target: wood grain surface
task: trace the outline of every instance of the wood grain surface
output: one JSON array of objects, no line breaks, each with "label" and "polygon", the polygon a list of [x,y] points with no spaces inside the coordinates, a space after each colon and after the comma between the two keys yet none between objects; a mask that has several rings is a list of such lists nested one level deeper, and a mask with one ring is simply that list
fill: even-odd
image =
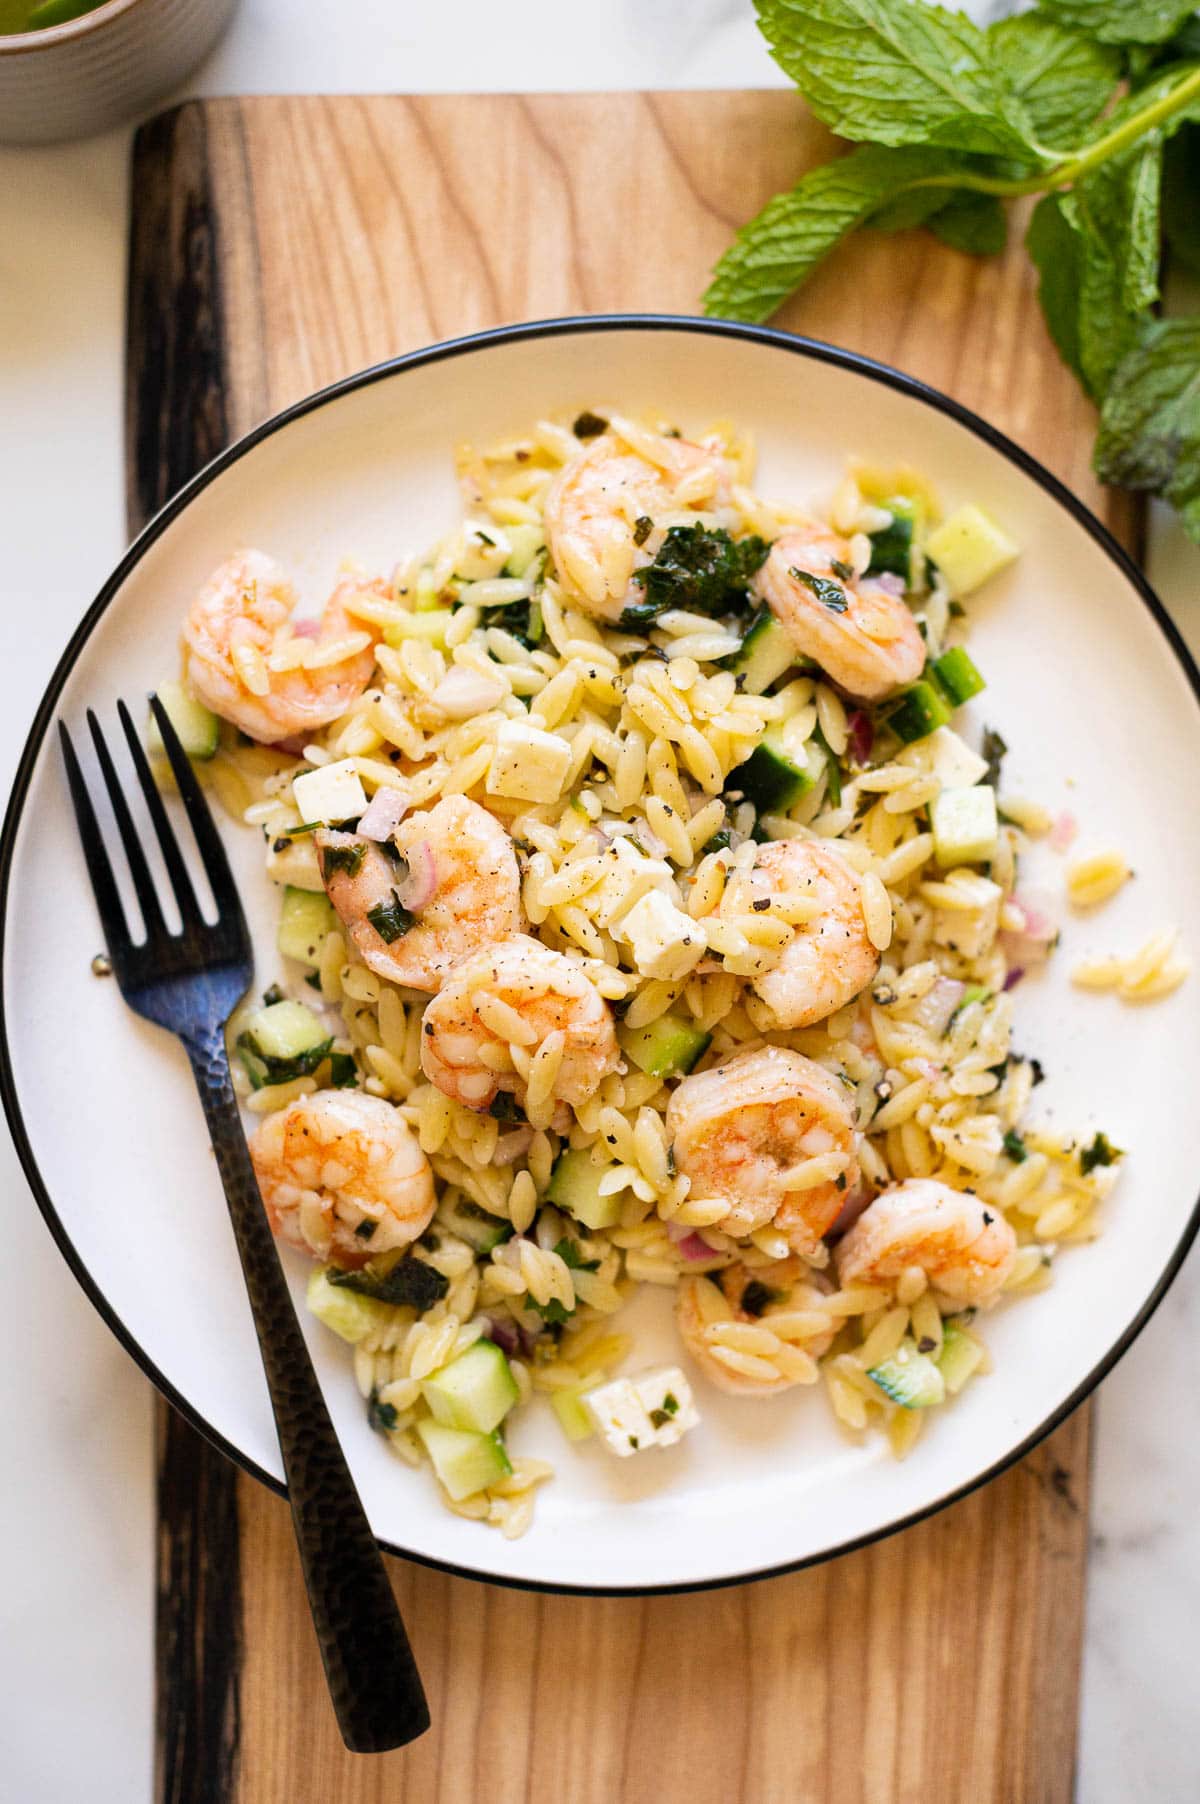
[{"label": "wood grain surface", "polygon": [[[233,1470],[164,1406],[160,1427],[158,1799],[170,1804],[507,1804],[549,1798],[572,1804],[737,1800],[757,1804],[1065,1804],[1072,1794],[1087,1522],[1089,1414],[1084,1408],[1022,1464],[980,1492],[901,1536],[811,1571],[715,1593],[645,1600],[531,1596],[394,1562],[392,1568],[431,1699],[433,1731],[405,1753],[363,1759],[342,1749],[323,1687],[284,1502]],[[134,152],[128,379],[129,515],[135,527],[224,442],[308,391],[367,364],[438,338],[521,318],[627,309],[696,312],[708,269],[740,221],[829,149],[825,134],[787,93],[300,99],[194,102],[142,128]],[[1024,254],[972,261],[919,234],[864,236],[835,256],[780,322],[897,364],[975,407],[1039,456],[1129,540],[1135,521],[1096,489],[1088,468],[1091,411],[1047,342]]]}]

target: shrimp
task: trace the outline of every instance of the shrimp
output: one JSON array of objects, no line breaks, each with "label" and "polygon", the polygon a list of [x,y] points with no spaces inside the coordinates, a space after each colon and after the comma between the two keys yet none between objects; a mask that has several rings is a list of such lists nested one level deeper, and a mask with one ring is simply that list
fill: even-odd
[{"label": "shrimp", "polygon": [[431,1167],[400,1111],[385,1100],[357,1090],[326,1090],[297,1098],[283,1109],[266,1116],[249,1142],[251,1157],[272,1229],[279,1237],[311,1255],[347,1266],[362,1265],[368,1257],[413,1243],[427,1227],[436,1208]]},{"label": "shrimp", "polygon": [[[667,526],[694,520],[695,510],[725,501],[734,474],[728,460],[712,448],[648,432],[638,437],[654,455],[641,455],[606,432],[565,465],[546,496],[545,517],[548,547],[556,570],[585,611],[610,621],[618,620],[626,606],[645,600],[643,589],[631,581],[635,570],[650,564],[661,545]],[[686,484],[682,498],[676,491],[681,480]]]},{"label": "shrimp", "polygon": [[420,1057],[425,1074],[445,1095],[473,1110],[487,1110],[502,1091],[513,1096],[535,1125],[547,1125],[554,1112],[552,1099],[575,1107],[590,1097],[620,1061],[612,1012],[584,972],[568,957],[520,934],[495,945],[459,966],[425,1010]]},{"label": "shrimp", "polygon": [[836,1263],[842,1285],[884,1282],[898,1278],[909,1267],[920,1267],[933,1287],[958,1304],[983,1305],[993,1300],[1012,1271],[1017,1249],[1016,1234],[1000,1210],[975,1196],[930,1179],[910,1179],[878,1194],[836,1247]]},{"label": "shrimp", "polygon": [[838,854],[817,841],[796,838],[763,844],[749,873],[733,873],[721,901],[722,915],[748,913],[756,901],[761,909],[764,897],[798,896],[811,898],[821,910],[811,921],[797,923],[775,966],[752,979],[752,988],[772,1010],[778,1029],[797,1029],[820,1022],[849,1002],[872,982],[881,958],[867,935],[858,877]]},{"label": "shrimp", "polygon": [[907,604],[880,582],[854,575],[849,544],[828,528],[817,524],[790,528],[773,542],[769,555],[754,579],[755,588],[788,632],[799,654],[815,661],[831,680],[853,697],[876,701],[920,677],[925,661],[925,644]]},{"label": "shrimp", "polygon": [[300,621],[289,638],[297,595],[278,564],[260,552],[248,549],[223,563],[196,595],[182,631],[186,681],[199,701],[264,745],[307,736],[341,716],[366,688],[374,671],[377,628],[350,618],[345,604],[364,591],[379,599],[387,599],[386,585],[349,577],[337,585],[318,622]]},{"label": "shrimp", "polygon": [[771,1222],[783,1232],[795,1253],[811,1258],[839,1212],[845,1193],[858,1179],[851,1094],[820,1065],[791,1050],[767,1045],[705,1072],[683,1078],[671,1097],[665,1118],[677,1169],[691,1180],[690,1197],[725,1201],[728,1212],[712,1225],[735,1237],[747,1235]]},{"label": "shrimp", "polygon": [[[427,810],[409,814],[396,828],[387,849],[358,835],[321,829],[315,837],[326,892],[364,962],[380,976],[401,985],[435,994],[452,966],[485,947],[521,931],[520,875],[512,842],[507,832],[485,808],[467,798],[451,795]],[[387,917],[397,903],[415,919],[411,927],[393,933]]]},{"label": "shrimp", "polygon": [[[754,1270],[738,1262],[706,1277],[687,1277],[681,1282],[676,1301],[676,1324],[685,1349],[717,1388],[732,1394],[764,1396],[816,1379],[815,1362],[831,1346],[836,1326],[818,1313],[830,1285],[800,1258],[788,1258]],[[767,1332],[748,1338],[739,1330],[756,1326]]]}]

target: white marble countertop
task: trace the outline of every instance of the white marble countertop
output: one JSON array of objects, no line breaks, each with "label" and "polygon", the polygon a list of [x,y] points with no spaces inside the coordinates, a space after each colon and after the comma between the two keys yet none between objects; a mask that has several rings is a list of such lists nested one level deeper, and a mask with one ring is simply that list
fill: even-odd
[{"label": "white marble countertop", "polygon": [[[7,1458],[0,1496],[0,1620],[3,1636],[0,1724],[4,1795],[18,1804],[142,1804],[151,1797],[154,1519],[150,1387],[87,1304],[49,1238],[4,1135],[0,1179],[10,1305],[0,1312],[0,1363]],[[6,792],[36,702],[71,628],[123,548],[121,393],[128,131],[78,145],[0,154],[0,618],[0,786]],[[1200,1443],[1192,1442],[1194,1371],[1176,1350],[1200,1329],[1200,1272],[1194,1260],[1100,1397],[1079,1789],[1081,1804],[1175,1803],[1195,1796],[1200,1757],[1190,1633],[1200,1616]],[[745,0],[595,0],[584,10],[553,0],[460,0],[454,8],[391,8],[350,0],[333,14],[318,0],[245,0],[228,36],[188,86],[191,93],[779,86]],[[1152,573],[1194,650],[1200,650],[1200,557],[1170,528],[1156,532]]]}]

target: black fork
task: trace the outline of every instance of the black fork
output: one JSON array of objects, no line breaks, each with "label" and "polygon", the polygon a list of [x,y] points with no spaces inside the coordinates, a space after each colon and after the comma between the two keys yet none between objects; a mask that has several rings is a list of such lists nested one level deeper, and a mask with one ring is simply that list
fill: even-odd
[{"label": "black fork", "polygon": [[147,859],[98,721],[89,709],[88,721],[145,927],[145,939],[136,945],[131,937],[107,852],[70,736],[60,721],[62,747],[74,808],[110,960],[123,997],[134,1011],[178,1036],[187,1051],[204,1109],[239,1251],[277,1427],[304,1579],[338,1725],[349,1749],[370,1753],[403,1745],[425,1732],[430,1720],[423,1688],[388,1577],[329,1417],[291,1302],[241,1127],[224,1039],[224,1025],[253,978],[252,948],[232,872],[199,784],[161,702],[152,695],[151,705],[217,907],[215,924],[203,918],[181,851],[128,709],[118,701],[120,720],[181,916],[182,932],[168,931]]}]

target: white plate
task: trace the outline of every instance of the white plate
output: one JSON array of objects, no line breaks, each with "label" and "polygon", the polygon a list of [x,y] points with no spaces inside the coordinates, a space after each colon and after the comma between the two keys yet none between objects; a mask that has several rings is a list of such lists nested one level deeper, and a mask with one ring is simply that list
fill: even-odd
[{"label": "white plate", "polygon": [[[6,886],[4,1099],[34,1191],[76,1275],[134,1356],[197,1426],[269,1484],[282,1472],[232,1236],[185,1058],[174,1040],[135,1017],[88,963],[102,943],[50,724],[94,706],[109,723],[117,695],[135,699],[176,668],[178,625],[193,590],[232,547],[251,542],[283,560],[311,600],[323,596],[347,553],[380,569],[438,537],[458,516],[451,450],[463,438],[482,445],[539,415],[591,405],[658,405],[691,429],[728,415],[757,434],[762,492],[801,496],[830,491],[848,455],[917,463],[949,504],[979,501],[1022,543],[1022,559],[972,607],[972,649],[990,685],[972,711],[1009,741],[1008,783],[1080,818],[1082,847],[1120,844],[1138,876],[1100,916],[1070,919],[1048,975],[1019,989],[1018,1044],[1046,1064],[1036,1108],[1061,1124],[1102,1126],[1130,1155],[1098,1241],[1064,1255],[1050,1290],[999,1310],[985,1324],[996,1370],[941,1414],[907,1462],[894,1463],[877,1437],[848,1442],[815,1391],[744,1404],[696,1383],[704,1424],[676,1450],[618,1464],[593,1445],[573,1451],[540,1401],[511,1431],[515,1448],[556,1461],[530,1533],[514,1543],[442,1509],[428,1474],[405,1469],[366,1425],[347,1350],[300,1309],[314,1359],[374,1529],[396,1551],[484,1577],[565,1588],[644,1589],[721,1583],[822,1558],[911,1521],[995,1473],[1059,1421],[1123,1352],[1164,1291],[1197,1228],[1200,1148],[1190,1130],[1200,1069],[1200,1016],[1192,984],[1143,1010],[1070,991],[1068,969],[1082,951],[1130,948],[1167,921],[1200,950],[1200,822],[1188,799],[1188,774],[1200,766],[1198,675],[1150,591],[1093,519],[1047,473],[977,419],[907,378],[849,355],[778,334],[693,321],[646,318],[556,322],[464,339],[352,379],[266,424],[211,465],[147,528],[97,600],[61,662],[34,725],[5,829],[0,876]],[[257,987],[276,977],[273,898],[254,833],[226,832],[260,952]],[[667,1297],[650,1293],[636,1305],[644,1361],[674,1352]],[[301,1299],[306,1262],[285,1253],[295,1296]]]}]

